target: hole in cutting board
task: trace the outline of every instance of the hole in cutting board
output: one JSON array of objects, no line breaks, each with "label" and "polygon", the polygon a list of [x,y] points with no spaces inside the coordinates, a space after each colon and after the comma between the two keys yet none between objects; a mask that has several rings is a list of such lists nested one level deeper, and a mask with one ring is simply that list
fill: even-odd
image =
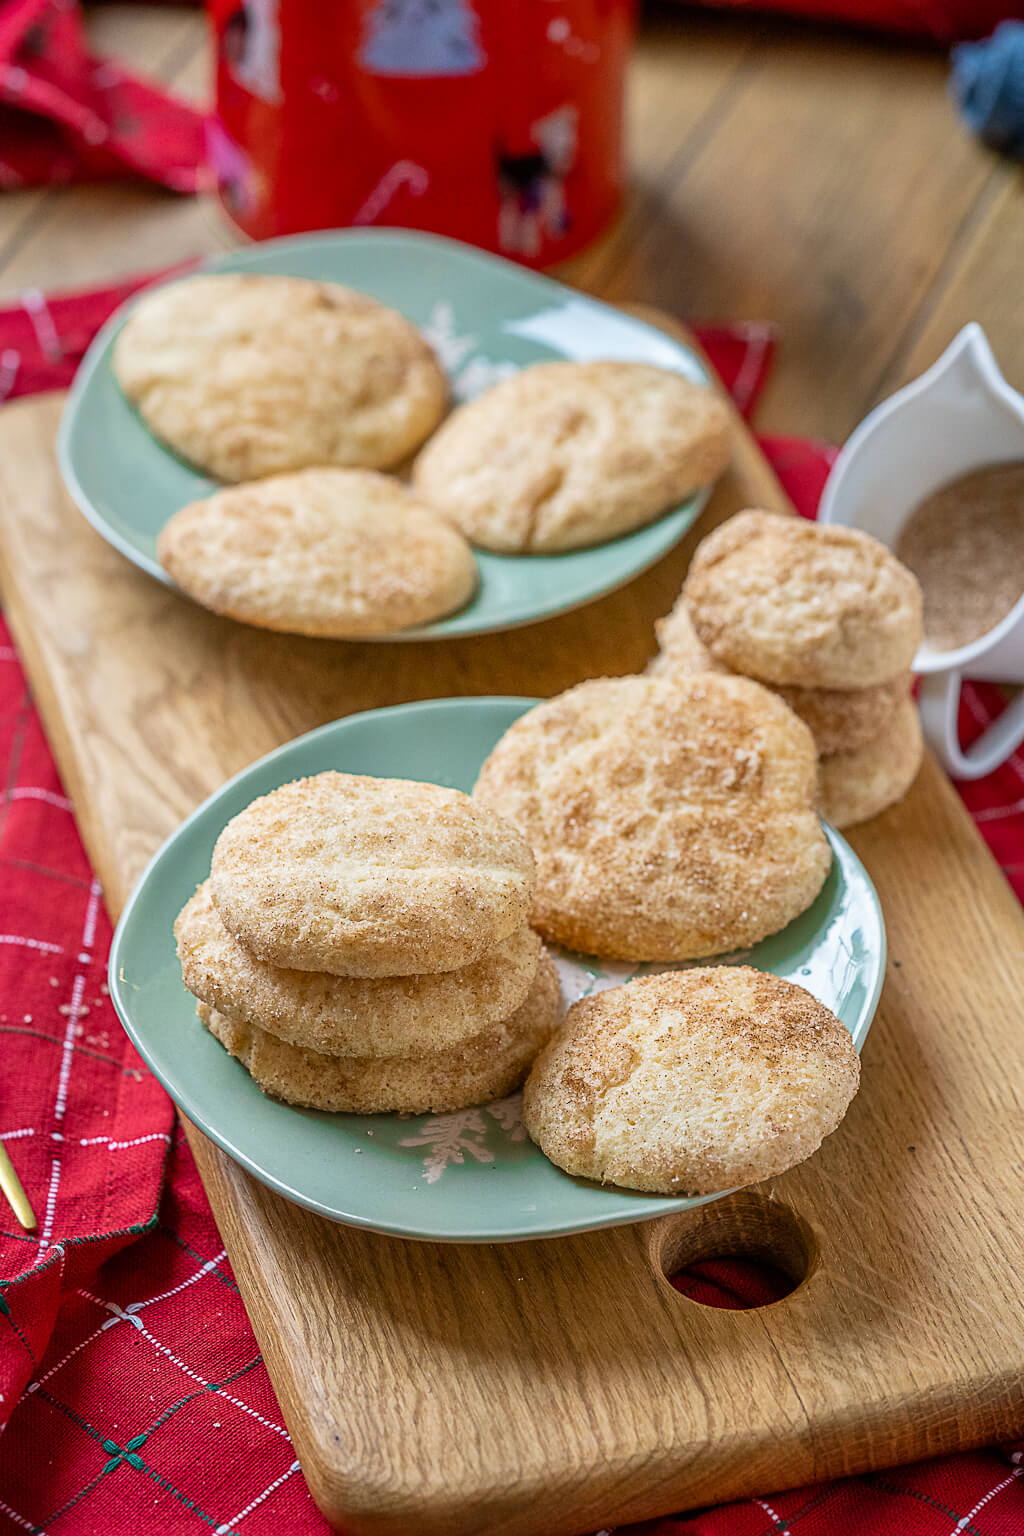
[{"label": "hole in cutting board", "polygon": [[790,1207],[766,1192],[753,1187],[676,1217],[671,1216],[653,1225],[650,1253],[653,1265],[675,1290],[699,1305],[743,1310],[772,1305],[796,1291],[819,1264],[819,1245],[812,1228]]}]

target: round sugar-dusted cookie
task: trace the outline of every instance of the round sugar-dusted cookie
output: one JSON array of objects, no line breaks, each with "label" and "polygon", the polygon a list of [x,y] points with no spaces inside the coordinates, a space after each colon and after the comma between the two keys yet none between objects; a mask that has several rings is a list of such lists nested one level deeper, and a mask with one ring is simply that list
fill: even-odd
[{"label": "round sugar-dusted cookie", "polygon": [[729,460],[728,410],[714,392],[676,372],[641,363],[602,361],[585,363],[560,361],[529,366],[455,410],[418,456],[414,468],[415,487],[458,526],[472,543],[501,552],[554,552],[600,543],[641,526],[717,478]]},{"label": "round sugar-dusted cookie", "polygon": [[223,489],[178,511],[161,530],[157,543],[158,559],[179,587],[210,610],[267,629],[332,638],[355,638],[385,634],[430,621],[465,605],[478,581],[476,561],[464,537],[394,479],[371,470],[323,468],[298,471]]},{"label": "round sugar-dusted cookie", "polygon": [[527,922],[534,877],[533,857],[518,830],[462,792],[431,784],[329,771],[285,785],[255,800],[224,827],[212,854],[210,889],[222,922],[241,944],[261,960],[284,968],[363,977],[399,976],[458,970],[475,962]]},{"label": "round sugar-dusted cookie", "polygon": [[257,1026],[234,1022],[200,1002],[199,1017],[226,1049],[244,1065],[265,1093],[292,1104],[328,1111],[361,1114],[388,1113],[447,1113],[505,1096],[518,1088],[535,1056],[549,1038],[561,1017],[560,983],[553,960],[544,952],[526,999],[513,1015],[456,1046],[417,1056],[376,1058],[330,1055],[288,1044]]},{"label": "round sugar-dusted cookie", "polygon": [[112,367],[122,390],[157,437],[198,467],[222,480],[241,481],[318,464],[390,468],[418,447],[442,417],[447,399],[446,378],[432,350],[409,320],[370,297],[339,285],[276,274],[204,274],[162,286],[137,301],[115,343]]},{"label": "round sugar-dusted cookie", "polygon": [[633,981],[576,1003],[531,1070],[524,1093],[525,1122],[532,1138],[556,1165],[577,1176],[656,1193],[696,1197],[774,1177],[810,1156],[841,1121],[859,1084],[859,1060],[843,1023],[801,987],[751,968],[722,966],[662,974]]},{"label": "round sugar-dusted cookie", "polygon": [[922,598],[917,579],[882,544],[856,529],[816,525],[800,517],[748,509],[719,526],[697,547],[682,591],[697,636],[715,658],[733,670],[771,684],[830,689],[860,689],[886,682],[908,671],[922,635]]},{"label": "round sugar-dusted cookie", "polygon": [[[880,735],[890,724],[901,703],[908,697],[912,679],[907,671],[886,682],[865,688],[848,690],[769,685],[796,712],[812,732],[819,755],[853,751]],[[708,671],[729,672],[729,668],[715,660],[696,634],[682,596],[668,615],[655,624],[661,650],[648,666],[647,675],[657,676]]]},{"label": "round sugar-dusted cookie", "polygon": [[918,713],[912,698],[906,697],[896,710],[888,727],[884,732],[857,750],[823,757],[819,765],[819,802],[822,816],[837,828],[852,826],[876,815],[903,797],[915,779],[923,757],[923,741]]},{"label": "round sugar-dusted cookie", "polygon": [[184,984],[193,994],[236,1023],[256,1025],[292,1045],[332,1054],[372,1057],[412,1056],[454,1046],[511,1015],[524,1002],[536,972],[542,941],[525,924],[474,963],[460,970],[423,975],[367,979],[277,968],[257,959],[227,931],[218,915],[207,880],[185,906],[174,925]]},{"label": "round sugar-dusted cookie", "polygon": [[530,711],[511,727],[484,763],[473,796],[517,825],[535,852],[537,880],[531,920],[543,937],[579,951],[622,959],[668,962],[727,952],[775,933],[812,903],[825,879],[832,858],[815,810],[816,754],[808,728],[771,691],[740,677],[701,674],[696,676],[591,680]]}]

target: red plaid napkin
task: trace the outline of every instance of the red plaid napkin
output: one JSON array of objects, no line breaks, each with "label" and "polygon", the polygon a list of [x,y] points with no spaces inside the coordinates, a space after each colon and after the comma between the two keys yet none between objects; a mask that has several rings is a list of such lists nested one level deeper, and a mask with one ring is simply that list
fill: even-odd
[{"label": "red plaid napkin", "polygon": [[0,0],[0,189],[137,174],[180,192],[195,193],[203,160],[203,116],[196,109],[121,69],[115,61],[98,59],[89,53],[81,12],[74,0]]},{"label": "red plaid napkin", "polygon": [[[326,1526],[312,1505],[191,1158],[166,1098],[117,1024],[103,981],[111,930],[10,639],[0,620],[0,1038],[0,1135],[34,1201],[42,1224],[37,1236],[25,1236],[0,1210],[0,1423],[7,1420],[0,1459],[0,1531],[102,1536],[125,1532],[172,1536],[195,1529],[252,1536],[326,1536]],[[633,1536],[818,1536],[826,1533],[1023,1536],[1022,1451],[993,1449],[627,1528]],[[35,294],[17,311],[0,312],[0,361],[7,395],[66,383],[92,332],[135,284],[47,301]],[[1019,758],[969,791],[969,803],[993,849],[1015,876],[1024,877],[1023,764]],[[771,360],[772,332],[750,326],[701,331],[705,346],[741,404],[751,408]],[[675,1283],[701,1301],[727,1306],[760,1304],[787,1289],[774,1272],[733,1260],[698,1265]],[[823,446],[773,438],[765,447],[798,509],[812,516],[832,452]],[[965,710],[983,722],[999,704],[993,689],[968,692]]]}]

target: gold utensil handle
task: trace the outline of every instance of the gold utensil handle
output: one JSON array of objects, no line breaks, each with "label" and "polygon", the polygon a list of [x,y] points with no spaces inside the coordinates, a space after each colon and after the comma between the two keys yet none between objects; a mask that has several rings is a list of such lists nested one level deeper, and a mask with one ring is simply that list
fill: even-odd
[{"label": "gold utensil handle", "polygon": [[31,1205],[15,1169],[5,1148],[0,1143],[0,1186],[19,1223],[27,1231],[36,1231],[37,1221]]}]

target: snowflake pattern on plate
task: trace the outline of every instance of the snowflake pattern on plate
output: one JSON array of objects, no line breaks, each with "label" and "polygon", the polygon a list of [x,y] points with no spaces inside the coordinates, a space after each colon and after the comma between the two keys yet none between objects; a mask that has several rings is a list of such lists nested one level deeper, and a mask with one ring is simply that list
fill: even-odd
[{"label": "snowflake pattern on plate", "polygon": [[[400,1146],[428,1148],[423,1157],[422,1172],[425,1183],[435,1184],[450,1165],[464,1165],[468,1156],[479,1164],[490,1164],[513,1144],[526,1142],[527,1134],[523,1120],[521,1092],[503,1099],[461,1111],[424,1118],[416,1134],[401,1139]],[[572,953],[549,946],[559,973],[564,1009],[577,1001],[639,977],[701,965],[740,964],[748,962],[750,951],[705,960],[672,964],[623,962]]]},{"label": "snowflake pattern on plate", "polygon": [[421,329],[421,334],[434,350],[451,379],[453,396],[460,403],[468,400],[519,371],[517,365],[508,361],[494,360],[475,353],[480,338],[472,333],[460,334],[457,328],[453,305],[447,301],[438,301],[433,307],[429,321]]}]

